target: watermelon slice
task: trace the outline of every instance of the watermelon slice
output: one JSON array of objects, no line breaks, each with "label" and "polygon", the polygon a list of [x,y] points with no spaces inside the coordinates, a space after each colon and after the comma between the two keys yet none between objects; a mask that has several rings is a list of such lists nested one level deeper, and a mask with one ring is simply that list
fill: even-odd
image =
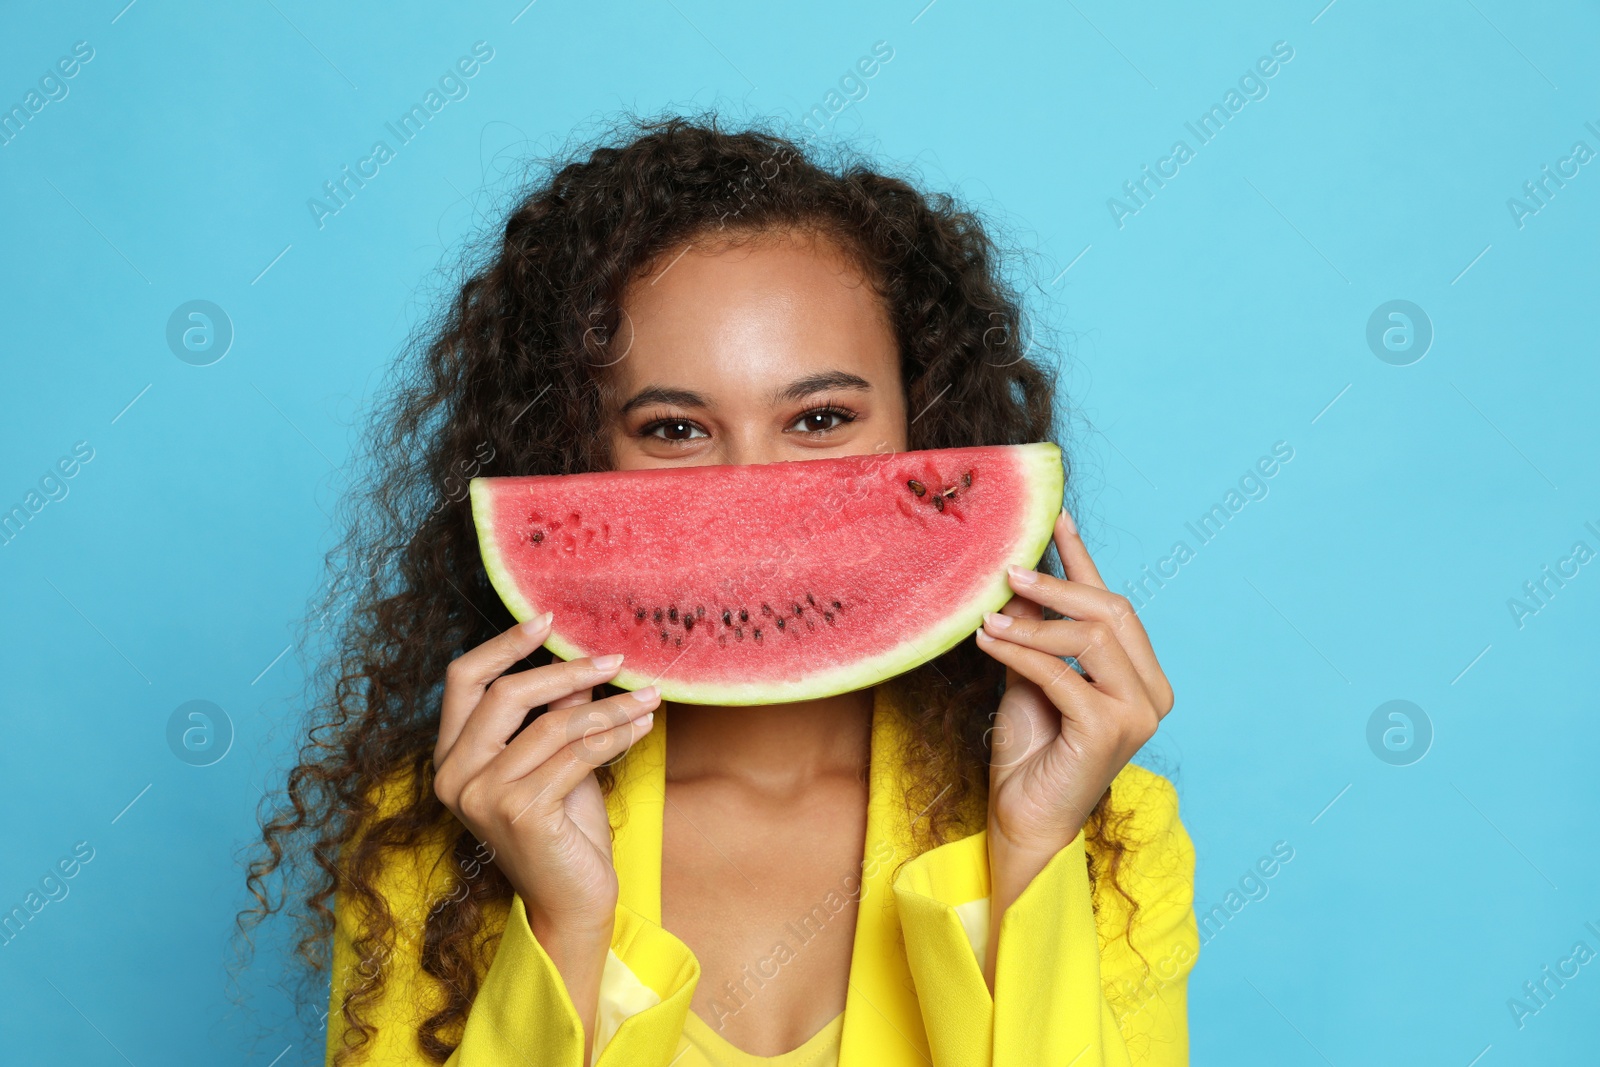
[{"label": "watermelon slice", "polygon": [[514,617],[522,621],[548,609],[555,615],[546,646],[564,660],[620,652],[627,658],[613,683],[628,690],[657,684],[665,700],[709,705],[749,705],[792,702],[862,689],[918,666],[956,645],[1011,597],[1006,565],[1036,566],[1049,543],[1062,502],[1063,468],[1057,446],[1044,443],[885,453],[754,465],[697,466],[548,476],[478,477],[469,487],[486,574]]}]

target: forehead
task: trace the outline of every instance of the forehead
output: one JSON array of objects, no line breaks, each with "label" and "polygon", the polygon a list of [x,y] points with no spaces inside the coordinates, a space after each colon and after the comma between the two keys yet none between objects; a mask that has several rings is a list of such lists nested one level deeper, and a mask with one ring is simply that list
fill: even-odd
[{"label": "forehead", "polygon": [[620,341],[627,354],[610,369],[621,391],[648,384],[694,385],[729,392],[773,386],[818,369],[843,369],[871,379],[898,372],[898,350],[886,305],[851,255],[830,237],[804,232],[786,231],[739,237],[736,241],[714,234],[664,253],[625,291]]}]

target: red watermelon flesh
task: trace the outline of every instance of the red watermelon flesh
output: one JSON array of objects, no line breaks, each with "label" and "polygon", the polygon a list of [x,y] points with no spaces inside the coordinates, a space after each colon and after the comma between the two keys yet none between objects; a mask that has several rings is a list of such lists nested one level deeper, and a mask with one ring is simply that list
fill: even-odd
[{"label": "red watermelon flesh", "polygon": [[1045,443],[887,453],[753,465],[694,466],[553,476],[481,477],[471,481],[472,508],[488,577],[517,620],[553,611],[548,647],[563,660],[621,652],[626,658],[614,684],[629,689],[655,684],[666,700],[697,704],[748,705],[797,701],[862,689],[918,666],[957,644],[1011,597],[1006,565],[1035,566],[1048,546],[1062,501],[1063,471],[1058,447]]}]

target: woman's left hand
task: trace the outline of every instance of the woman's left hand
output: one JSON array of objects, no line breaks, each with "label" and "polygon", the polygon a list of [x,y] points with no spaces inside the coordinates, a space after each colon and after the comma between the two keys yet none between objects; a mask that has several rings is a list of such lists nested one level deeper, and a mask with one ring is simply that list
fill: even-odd
[{"label": "woman's left hand", "polygon": [[[1001,913],[1056,853],[1073,840],[1118,773],[1153,734],[1174,703],[1173,692],[1140,621],[1126,597],[1108,591],[1066,511],[1057,520],[1054,538],[1067,578],[1012,567],[1010,582],[1016,595],[1000,613],[989,615],[977,634],[978,647],[1006,666],[1006,683],[991,737],[991,766],[988,822],[995,930]],[[1068,618],[1046,620],[1040,607],[1049,607]],[[1062,657],[1074,657],[1084,673],[1074,670]]]}]

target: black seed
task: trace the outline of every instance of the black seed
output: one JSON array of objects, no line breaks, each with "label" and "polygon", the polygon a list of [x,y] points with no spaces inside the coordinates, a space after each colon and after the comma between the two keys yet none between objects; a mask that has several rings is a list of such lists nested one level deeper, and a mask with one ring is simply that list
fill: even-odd
[{"label": "black seed", "polygon": [[537,544],[542,542],[544,538],[544,535],[542,531],[535,531],[532,535],[531,542]]},{"label": "black seed", "polygon": [[635,617],[637,621],[643,621],[647,612],[642,608],[635,609]]},{"label": "black seed", "polygon": [[831,603],[833,608],[837,610],[842,610],[842,604],[837,600],[833,600]]},{"label": "black seed", "polygon": [[940,495],[944,497],[952,497],[957,491],[956,487],[952,486],[944,490]]},{"label": "black seed", "polygon": [[782,617],[778,617],[776,621],[778,629],[781,631],[785,629],[785,619]]},{"label": "black seed", "polygon": [[924,495],[926,490],[924,485],[915,479],[912,479],[907,482],[909,488],[919,497]]},{"label": "black seed", "polygon": [[658,608],[653,611],[653,621],[657,623],[662,622],[664,616],[662,609]]},{"label": "black seed", "polygon": [[762,635],[762,631],[757,627],[753,632],[755,640],[759,641]]},{"label": "black seed", "polygon": [[684,629],[687,631],[692,631],[695,621],[694,617],[686,614],[683,621]]},{"label": "black seed", "polygon": [[962,487],[970,487],[972,480],[972,471],[967,471],[962,478]]},{"label": "black seed", "polygon": [[731,611],[725,609],[722,613],[722,619],[725,625],[732,625]]},{"label": "black seed", "polygon": [[834,614],[830,611],[823,611],[823,617],[827,623],[832,624],[834,619]]},{"label": "black seed", "polygon": [[683,637],[679,636],[674,638],[675,647],[681,647],[683,642],[682,643],[682,638]]},{"label": "black seed", "polygon": [[933,499],[933,502],[936,509],[941,512],[944,510],[944,497],[936,495]]},{"label": "black seed", "polygon": [[697,606],[695,612],[695,619],[703,619],[705,612],[703,606]]},{"label": "black seed", "polygon": [[674,606],[668,609],[667,614],[669,621],[676,622],[678,621],[678,609]]},{"label": "black seed", "polygon": [[663,629],[660,633],[660,637],[663,643],[668,639],[668,633]]},{"label": "black seed", "polygon": [[735,626],[735,635],[737,640],[742,640],[743,638],[744,632],[742,627]]},{"label": "black seed", "polygon": [[807,603],[814,607],[816,606],[815,601],[812,595],[808,593],[806,596]]},{"label": "black seed", "polygon": [[743,622],[747,622],[749,618],[749,612],[745,609],[741,609],[739,613],[740,621]]},{"label": "black seed", "polygon": [[794,611],[797,616],[803,614],[803,607],[797,603],[794,606]]}]

